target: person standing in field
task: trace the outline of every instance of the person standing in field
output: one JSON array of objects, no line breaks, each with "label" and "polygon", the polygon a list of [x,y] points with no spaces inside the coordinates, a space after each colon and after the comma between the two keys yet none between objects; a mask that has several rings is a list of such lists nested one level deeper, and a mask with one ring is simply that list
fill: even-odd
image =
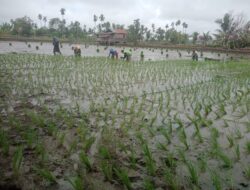
[{"label": "person standing in field", "polygon": [[192,55],[192,60],[194,61],[198,61],[198,55],[194,49]]},{"label": "person standing in field", "polygon": [[75,57],[81,57],[81,50],[80,45],[78,45],[74,47],[74,53]]},{"label": "person standing in field", "polygon": [[144,61],[144,53],[145,52],[141,51],[140,56],[140,61]]},{"label": "person standing in field", "polygon": [[58,53],[61,54],[59,44],[59,40],[55,37],[53,37],[53,42],[52,42],[54,47],[53,52],[55,56],[57,52]]},{"label": "person standing in field", "polygon": [[110,58],[115,59],[113,58],[118,59],[118,52],[116,50],[112,49],[110,49],[108,57],[112,57]]}]

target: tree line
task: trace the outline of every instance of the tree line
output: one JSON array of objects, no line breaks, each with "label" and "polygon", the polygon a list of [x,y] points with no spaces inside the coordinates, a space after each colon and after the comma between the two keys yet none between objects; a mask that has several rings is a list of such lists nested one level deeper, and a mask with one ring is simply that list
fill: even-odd
[{"label": "tree line", "polygon": [[98,16],[93,14],[94,27],[88,27],[85,25],[81,26],[80,21],[72,21],[68,24],[65,19],[66,9],[62,8],[59,11],[61,18],[57,17],[49,19],[41,14],[38,14],[39,23],[34,22],[32,19],[26,16],[9,21],[11,22],[6,22],[0,25],[0,34],[9,34],[28,37],[33,36],[39,37],[42,36],[50,36],[48,37],[56,36],[63,38],[75,40],[83,40],[90,37],[94,38],[99,32],[108,32],[117,29],[126,29],[128,33],[127,40],[134,43],[147,42],[162,42],[170,44],[185,44],[190,43],[195,44],[199,43],[205,46],[209,44],[219,46],[230,48],[240,48],[250,46],[250,21],[246,21],[242,15],[234,15],[231,13],[226,13],[223,17],[214,21],[218,24],[218,28],[215,34],[210,34],[210,32],[205,32],[200,34],[197,32],[192,33],[191,35],[186,32],[188,25],[187,23],[180,20],[165,25],[165,27],[158,27],[153,23],[151,27],[147,27],[140,22],[140,19],[135,19],[132,24],[131,24],[126,27],[121,24],[112,23],[106,20],[105,16],[102,14]]}]

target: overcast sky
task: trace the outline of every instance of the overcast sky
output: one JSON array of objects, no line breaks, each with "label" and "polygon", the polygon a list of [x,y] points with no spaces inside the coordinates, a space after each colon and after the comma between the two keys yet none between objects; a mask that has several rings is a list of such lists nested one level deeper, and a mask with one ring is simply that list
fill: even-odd
[{"label": "overcast sky", "polygon": [[188,27],[187,32],[191,33],[195,31],[201,32],[205,32],[209,31],[213,33],[217,26],[214,22],[216,18],[221,18],[226,12],[233,11],[234,14],[244,14],[247,20],[250,20],[250,0],[0,0],[0,23],[2,23],[25,15],[28,16],[36,22],[39,23],[37,18],[39,13],[45,16],[49,19],[55,17],[61,17],[59,10],[62,8],[66,8],[65,18],[67,23],[76,20],[80,22],[82,26],[85,24],[89,27],[94,25],[93,20],[93,14],[97,15],[104,14],[105,20],[119,24],[124,24],[126,26],[132,23],[134,19],[140,18],[141,23],[149,27],[153,23],[155,23],[156,27],[163,26],[179,19],[187,23]]}]

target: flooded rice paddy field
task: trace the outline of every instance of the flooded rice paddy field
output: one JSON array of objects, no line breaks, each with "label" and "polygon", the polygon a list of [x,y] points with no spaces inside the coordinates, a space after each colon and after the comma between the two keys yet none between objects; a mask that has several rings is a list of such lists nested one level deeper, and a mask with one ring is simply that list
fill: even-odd
[{"label": "flooded rice paddy field", "polygon": [[100,57],[88,57],[80,58],[34,54],[0,54],[0,125],[0,186],[5,187],[10,183],[21,189],[159,189],[249,189],[250,185],[250,66],[249,61],[209,62],[193,62],[189,60],[131,62],[115,61]]},{"label": "flooded rice paddy field", "polygon": [[[145,60],[190,60],[191,58],[192,51],[182,50],[178,50],[159,48],[132,48],[132,60],[136,61],[140,60],[140,54],[142,50],[145,56]],[[10,42],[0,41],[0,54],[9,53],[29,53],[42,54],[53,55],[53,47],[52,43],[25,42],[20,42],[14,41]],[[109,49],[112,48],[116,49],[119,53],[119,57],[123,56],[122,55],[121,51],[125,47],[116,47],[110,46],[108,47],[104,46],[88,45],[81,44],[80,46],[82,51],[82,56],[101,57],[108,57]],[[199,61],[204,61],[205,58],[207,58],[225,61],[225,60],[245,58],[250,58],[250,55],[230,54],[225,53],[207,52],[197,52],[199,57]],[[63,43],[61,49],[62,54],[68,56],[73,55],[72,47],[76,45],[67,43]],[[99,49],[99,52],[96,50]]]}]

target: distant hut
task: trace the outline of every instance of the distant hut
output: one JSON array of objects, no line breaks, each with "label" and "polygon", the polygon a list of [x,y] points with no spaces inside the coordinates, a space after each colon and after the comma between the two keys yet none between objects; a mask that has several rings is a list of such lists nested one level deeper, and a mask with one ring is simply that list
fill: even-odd
[{"label": "distant hut", "polygon": [[127,35],[127,31],[123,29],[116,29],[113,31],[109,30],[109,31],[99,33],[98,35],[97,33],[97,43],[104,45],[109,45],[120,44],[124,44],[126,43]]}]

